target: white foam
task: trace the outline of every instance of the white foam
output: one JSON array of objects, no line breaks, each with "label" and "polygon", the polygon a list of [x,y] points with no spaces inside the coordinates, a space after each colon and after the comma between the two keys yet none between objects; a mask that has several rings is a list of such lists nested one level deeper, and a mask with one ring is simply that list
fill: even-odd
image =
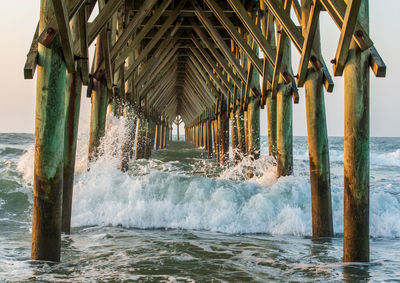
[{"label": "white foam", "polygon": [[[311,207],[310,186],[308,178],[308,153],[299,149],[295,152],[296,164],[294,176],[277,178],[275,165],[273,159],[265,155],[267,144],[263,144],[262,157],[255,162],[245,159],[238,166],[225,170],[218,178],[210,178],[194,176],[188,176],[181,172],[176,162],[161,163],[156,160],[135,162],[131,164],[132,171],[127,174],[120,172],[118,154],[121,142],[126,132],[126,120],[107,117],[107,130],[101,148],[103,155],[87,169],[88,123],[84,123],[79,132],[72,222],[73,226],[98,225],[122,225],[126,227],[147,228],[176,228],[205,230],[232,233],[265,233],[277,235],[288,235],[307,236],[311,235]],[[372,237],[400,238],[400,205],[399,196],[394,194],[398,185],[388,188],[371,188],[371,207],[370,216]],[[336,233],[343,233],[343,175],[332,173],[335,180],[332,185],[332,197],[334,228]],[[33,145],[22,157],[17,167],[24,175],[24,179],[31,182],[33,175]],[[397,165],[400,160],[400,150],[389,153],[371,153],[371,162]],[[331,161],[339,161],[343,156],[343,152],[331,150]],[[245,180],[249,170],[255,174],[250,181]]]}]

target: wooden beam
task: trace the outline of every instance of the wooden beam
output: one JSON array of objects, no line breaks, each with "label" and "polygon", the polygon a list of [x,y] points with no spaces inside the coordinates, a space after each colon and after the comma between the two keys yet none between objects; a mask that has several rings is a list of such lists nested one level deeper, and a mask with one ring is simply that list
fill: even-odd
[{"label": "wooden beam", "polygon": [[173,37],[169,38],[165,39],[156,51],[154,55],[150,58],[149,62],[147,62],[146,66],[142,69],[139,75],[136,80],[135,86],[140,87],[149,77],[149,76],[155,72],[157,67],[159,67],[163,60],[169,53],[174,46],[177,41],[177,37]]},{"label": "wooden beam", "polygon": [[[129,78],[133,73],[134,71],[149,53],[159,41],[160,39],[169,28],[179,15],[181,7],[179,6],[175,11],[175,13],[170,15],[166,20],[163,25],[158,31],[151,41],[149,42],[139,55],[139,56],[127,70],[125,80],[129,79]],[[176,24],[174,29],[177,29],[182,24],[183,18],[181,18]]]},{"label": "wooden beam", "polygon": [[[202,23],[210,35],[213,40],[222,52],[226,57],[242,80],[242,81],[246,81],[246,73],[242,68],[239,61],[235,57],[234,55],[229,49],[222,37],[211,22],[202,9],[198,6],[196,6],[196,15]],[[201,29],[197,29],[193,26],[197,34],[201,37],[198,31]],[[201,38],[204,43],[208,45],[206,41],[202,38]]]},{"label": "wooden beam", "polygon": [[215,75],[209,66],[204,60],[204,59],[200,53],[198,52],[194,46],[191,46],[190,49],[194,55],[200,63],[204,69],[210,76],[212,79],[216,84],[224,95],[228,98],[229,96],[229,94],[226,89],[222,84],[221,82]]},{"label": "wooden beam", "polygon": [[[304,43],[302,49],[301,57],[298,70],[297,79],[297,87],[303,87],[307,76],[307,71],[309,64],[315,36],[317,30],[319,25],[319,18],[321,5],[319,0],[315,0],[311,8],[309,19],[307,24],[307,28]],[[311,62],[315,62],[317,58],[312,58]]]},{"label": "wooden beam", "polygon": [[79,54],[80,58],[78,63],[80,64],[81,72],[81,76],[83,85],[88,86],[89,82],[89,73],[88,46],[87,23],[87,17],[88,19],[87,12],[87,8],[84,4],[84,6],[82,6],[78,13],[79,21],[78,20],[79,28],[79,47],[80,49]]},{"label": "wooden beam", "polygon": [[[337,26],[342,30],[344,20],[347,6],[344,0],[320,0],[323,5],[337,25]],[[364,29],[357,20],[355,27],[355,33],[353,34],[353,38],[362,51],[363,51],[373,46],[373,43],[365,29]]]},{"label": "wooden beam", "polygon": [[[134,16],[133,20],[129,22],[128,26],[126,28],[118,38],[118,39],[114,45],[112,46],[111,53],[112,60],[114,61],[119,52],[124,48],[128,41],[132,36],[133,33],[143,21],[145,18],[150,12],[152,8],[157,1],[155,0],[146,0],[141,6],[139,10]],[[165,0],[162,5],[164,5],[164,2],[170,2],[169,0]],[[125,60],[126,56],[124,59]]]},{"label": "wooden beam", "polygon": [[[197,34],[200,38],[200,39],[205,45],[211,53],[217,60],[218,62],[229,75],[232,79],[232,80],[238,88],[239,87],[241,86],[241,81],[233,72],[233,71],[228,65],[227,61],[222,56],[212,43],[205,35],[201,30],[199,26],[195,23],[193,23],[193,29]],[[192,35],[192,42],[194,38]]]},{"label": "wooden beam", "polygon": [[193,37],[192,36],[192,40],[195,45],[200,52],[214,70],[218,76],[222,81],[229,91],[232,93],[234,92],[234,88],[228,80],[227,76],[222,73],[221,69],[218,65],[213,59],[201,45],[199,41]]},{"label": "wooden beam", "polygon": [[122,0],[109,0],[104,7],[99,13],[92,23],[88,27],[88,44],[90,45],[101,31],[114,14],[118,9],[122,3]]},{"label": "wooden beam", "polygon": [[61,45],[67,69],[69,73],[74,73],[76,69],[75,67],[74,48],[69,22],[69,17],[67,9],[64,0],[52,0],[58,28],[58,30],[62,44]]},{"label": "wooden beam", "polygon": [[355,28],[361,3],[361,0],[348,0],[346,11],[341,31],[341,34],[338,45],[334,61],[334,76],[339,76],[343,75],[344,68],[348,55],[349,48]]},{"label": "wooden beam", "polygon": [[[302,53],[302,48],[304,44],[304,39],[301,32],[298,28],[293,22],[288,14],[284,12],[283,8],[281,6],[277,0],[263,0],[264,2],[272,12],[275,18],[283,28],[300,53]],[[324,85],[327,91],[332,93],[334,84],[324,61],[322,57],[316,55],[316,53],[313,49],[310,54],[316,58],[317,58],[316,64],[313,64],[314,68],[322,68],[324,76]]]},{"label": "wooden beam", "polygon": [[[44,28],[42,32],[39,36],[39,38],[38,42],[47,47],[48,48],[50,47],[55,36],[57,35],[58,31],[58,27],[57,23],[56,14],[53,14],[46,24],[46,28]],[[67,1],[67,9],[68,20],[69,22],[72,18],[83,5],[85,2],[85,0],[70,0],[72,1]],[[51,32],[51,36],[49,36],[50,30]]]},{"label": "wooden beam", "polygon": [[[274,70],[272,78],[272,98],[275,99],[277,94],[278,88],[279,77],[281,72],[283,58],[286,47],[285,44],[286,44],[286,40],[288,40],[286,33],[283,29],[282,25],[281,25],[277,28],[279,28],[279,32],[277,34],[277,42],[276,55],[276,59],[274,63]],[[290,14],[291,2],[290,0],[285,0],[284,12],[286,15]],[[287,79],[288,75],[288,73],[282,73],[282,78],[287,82],[285,83],[290,83]],[[286,68],[288,67],[287,65]]]},{"label": "wooden beam", "polygon": [[[116,44],[112,49],[112,60],[115,61],[115,66],[117,67],[123,64],[126,59],[132,52],[140,43],[147,34],[153,27],[153,26],[158,20],[171,2],[171,0],[164,0],[160,7],[159,7],[152,16],[146,23],[143,29],[141,29],[139,33],[135,36],[130,44],[126,48],[125,46],[127,41],[131,36],[133,32],[138,26],[132,24],[140,22],[135,18],[140,16],[140,14],[136,15],[133,21],[129,25],[126,31],[130,31],[128,36],[126,38],[126,42],[122,42],[120,42],[124,44],[119,44],[119,39]],[[143,13],[147,12],[147,10],[141,8],[139,13]],[[118,57],[118,55],[122,50],[122,52]],[[126,33],[124,31],[123,35]]]},{"label": "wooden beam", "polygon": [[111,62],[110,49],[110,33],[107,28],[107,26],[106,25],[101,33],[102,45],[102,47],[104,56],[105,68],[105,74],[107,85],[107,87],[110,91],[112,88],[114,83],[113,82],[114,77],[113,74],[113,70]]},{"label": "wooden beam", "polygon": [[373,45],[370,49],[370,66],[376,77],[385,77],[386,75],[386,66],[383,60],[380,56],[375,47]]},{"label": "wooden beam", "polygon": [[39,24],[38,24],[31,44],[30,49],[27,55],[27,58],[24,67],[24,79],[33,79],[36,68],[38,57],[38,46],[39,28]]},{"label": "wooden beam", "polygon": [[219,5],[213,0],[204,0],[208,7],[212,10],[214,14],[224,26],[225,28],[234,40],[246,54],[259,73],[262,75],[263,71],[263,64],[262,62],[240,34],[239,34],[235,25],[231,21],[223,12]]},{"label": "wooden beam", "polygon": [[239,0],[227,0],[227,1],[235,12],[247,30],[251,35],[261,49],[268,60],[271,64],[275,65],[275,50],[271,46],[263,35],[261,30],[254,22],[248,14],[248,12]]}]

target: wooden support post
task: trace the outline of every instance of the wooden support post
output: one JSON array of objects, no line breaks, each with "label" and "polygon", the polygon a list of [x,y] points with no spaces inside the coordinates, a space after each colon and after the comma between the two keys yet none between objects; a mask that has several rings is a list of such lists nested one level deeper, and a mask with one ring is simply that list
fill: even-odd
[{"label": "wooden support post", "polygon": [[232,110],[231,109],[230,113],[231,141],[232,144],[233,160],[234,165],[237,165],[240,160],[240,152],[238,140],[238,134],[236,120],[235,112]]},{"label": "wooden support post", "polygon": [[[276,110],[277,106],[276,99],[272,99],[272,92],[270,87],[268,90],[266,76],[264,75],[262,86],[262,98],[266,97],[265,98],[267,113],[268,142],[269,148],[269,156],[276,158],[277,146],[277,120]],[[269,11],[265,17],[262,17],[262,28],[264,31],[265,36],[267,40],[271,46],[276,46],[275,33],[275,26],[273,21],[273,17],[271,11]],[[265,74],[272,74],[274,69],[272,65],[268,61],[264,59],[264,64],[263,68]],[[263,12],[265,10],[264,1],[260,1],[260,7]]]},{"label": "wooden support post", "polygon": [[268,134],[269,155],[274,157],[275,159],[277,155],[277,100],[272,98],[272,92],[269,91],[266,98],[267,112]]},{"label": "wooden support post", "polygon": [[[284,176],[292,174],[293,166],[293,139],[292,116],[292,103],[291,99],[292,93],[292,84],[290,83],[286,84],[282,76],[280,76],[278,84],[277,99],[276,97],[277,103],[277,172],[278,176]],[[282,64],[287,66],[291,66],[291,53],[290,42],[288,38],[284,37],[282,42],[283,46]]]},{"label": "wooden support post", "polygon": [[248,118],[248,144],[249,154],[252,158],[257,159],[260,157],[260,101],[260,95],[254,96],[249,99],[247,114]]},{"label": "wooden support post", "polygon": [[222,100],[221,103],[221,110],[218,116],[219,125],[220,151],[220,165],[223,166],[228,166],[229,162],[229,117],[228,117],[226,101]]},{"label": "wooden support post", "polygon": [[[346,64],[344,70],[344,78],[345,88],[344,93],[345,101],[344,118],[345,122],[344,143],[344,236],[343,261],[348,262],[365,262],[369,261],[369,118],[369,50],[361,51],[353,38],[350,47]],[[368,0],[362,0],[358,16],[358,20],[365,30],[369,31],[369,9]]]},{"label": "wooden support post", "polygon": [[151,122],[150,120],[146,120],[144,132],[145,132],[144,139],[144,157],[145,159],[149,159],[151,154],[151,147],[150,149],[151,141]]},{"label": "wooden support post", "polygon": [[[104,76],[98,80],[95,78],[93,78],[94,84],[91,95],[91,112],[89,144],[89,161],[93,161],[98,155],[98,147],[99,147],[101,138],[104,136],[105,130],[105,124],[107,108],[108,100],[108,95],[106,82]],[[97,41],[96,48],[94,65],[96,70],[98,66],[101,62],[103,58],[102,43],[101,36],[98,36]]]},{"label": "wooden support post", "polygon": [[212,128],[210,119],[207,119],[207,130],[208,148],[208,159],[211,159],[213,155],[213,147],[212,132]]},{"label": "wooden support post", "polygon": [[[328,138],[326,120],[323,84],[323,72],[314,70],[309,64],[305,83],[305,87],[307,122],[308,144],[309,154],[312,212],[312,217],[313,237],[333,237],[333,232],[332,211],[330,181],[329,152]],[[302,17],[303,36],[307,33],[308,20],[314,4],[312,0],[302,0],[302,4],[301,9],[302,13]],[[317,24],[314,38],[310,39],[313,43],[314,50],[320,56],[321,50],[319,24]]]},{"label": "wooden support post", "polygon": [[[32,216],[32,251],[31,256],[32,260],[60,261],[61,239],[61,219],[63,180],[64,127],[65,123],[64,115],[65,97],[66,66],[63,57],[60,38],[57,34],[51,48],[45,48],[42,44],[38,46],[39,58],[39,63],[37,67],[37,81],[35,127],[35,153]],[[50,0],[41,0],[39,34],[43,31],[46,26],[48,18],[54,13]]]},{"label": "wooden support post", "polygon": [[126,132],[122,142],[121,149],[121,155],[120,170],[123,172],[127,172],[129,168],[129,160],[131,157],[131,152],[132,152],[135,141],[137,123],[137,119],[136,116],[131,107],[126,107],[125,110],[124,115],[127,119]]},{"label": "wooden support post", "polygon": [[164,128],[163,121],[161,118],[161,121],[159,125],[160,129],[159,130],[159,149],[163,149],[163,142]]},{"label": "wooden support post", "polygon": [[136,134],[135,147],[135,160],[143,159],[144,158],[145,150],[145,142],[146,128],[145,130],[146,123],[146,119],[142,116],[141,116],[137,118]]},{"label": "wooden support post", "polygon": [[248,139],[249,135],[248,128],[248,114],[247,109],[243,112],[244,122],[244,149],[243,155],[246,156],[248,155],[249,149],[248,144],[249,146]]},{"label": "wooden support post", "polygon": [[[248,96],[247,107],[248,140],[247,138],[248,145],[248,153],[251,158],[258,159],[260,156],[260,105],[261,98],[260,83],[259,75],[251,64],[252,63],[248,62],[248,75],[247,88],[248,90],[246,96]],[[253,39],[252,47],[256,55],[259,55],[259,51]],[[255,14],[253,18],[257,17]]]},{"label": "wooden support post", "polygon": [[216,165],[219,165],[220,154],[219,149],[220,145],[219,141],[218,126],[218,119],[214,119],[212,124],[213,128],[213,132],[214,148],[214,153]]},{"label": "wooden support post", "polygon": [[[65,95],[65,122],[64,145],[64,157],[63,180],[63,191],[62,214],[62,223],[61,230],[66,233],[70,233],[71,221],[72,197],[73,191],[74,175],[77,139],[79,120],[80,105],[82,84],[80,73],[80,66],[78,63],[77,72],[75,73],[69,73],[67,76],[67,80],[68,86]],[[79,34],[78,30],[79,24],[76,16],[71,23],[71,31],[73,38],[78,38]]]},{"label": "wooden support post", "polygon": [[238,139],[239,153],[240,160],[242,159],[246,152],[245,134],[244,121],[244,114],[242,110],[238,107],[238,108],[236,111],[236,122]]}]

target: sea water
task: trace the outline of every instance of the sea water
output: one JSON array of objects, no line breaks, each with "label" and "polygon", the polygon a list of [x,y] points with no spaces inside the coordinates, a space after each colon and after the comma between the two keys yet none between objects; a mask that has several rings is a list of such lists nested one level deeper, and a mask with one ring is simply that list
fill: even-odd
[{"label": "sea water", "polygon": [[[244,159],[238,166],[222,169],[215,166],[213,160],[207,160],[205,150],[192,148],[187,142],[172,142],[168,148],[154,153],[150,160],[132,161],[128,173],[119,171],[119,150],[127,128],[125,120],[108,117],[106,135],[102,141],[102,156],[90,165],[87,160],[88,125],[81,127],[79,133],[72,215],[72,235],[63,235],[61,264],[30,261],[34,138],[33,134],[0,134],[0,281],[79,282],[110,282],[133,281],[158,282],[225,282],[276,281],[287,282],[394,281],[400,279],[400,138],[371,138],[371,173],[370,206],[371,262],[364,264],[342,264],[343,206],[343,137],[329,138],[331,171],[333,217],[335,234],[333,238],[313,240],[311,236],[312,229],[307,137],[294,137],[294,172],[292,176],[277,178],[275,161],[268,155],[267,137],[262,137],[261,158],[254,162]],[[250,169],[255,176],[249,181],[246,176]]]}]

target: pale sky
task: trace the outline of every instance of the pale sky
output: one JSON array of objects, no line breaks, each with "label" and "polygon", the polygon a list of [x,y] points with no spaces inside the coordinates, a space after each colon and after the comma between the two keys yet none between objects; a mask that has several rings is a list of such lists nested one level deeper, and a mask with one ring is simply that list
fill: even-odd
[{"label": "pale sky", "polygon": [[[34,132],[34,121],[36,78],[32,80],[23,80],[23,69],[25,61],[39,16],[40,0],[24,0],[22,1],[3,1],[0,16],[0,36],[2,43],[0,49],[0,132]],[[387,78],[375,78],[371,71],[371,136],[400,136],[400,94],[398,88],[400,77],[400,38],[400,21],[398,20],[400,8],[400,0],[370,0],[370,36],[379,52],[387,65]],[[343,77],[335,77],[335,87],[334,92],[325,96],[328,130],[329,136],[343,136]],[[328,14],[324,12],[321,16],[321,30],[323,53],[326,62],[331,71],[331,66],[329,62],[335,55],[339,34],[338,29]],[[300,89],[300,103],[293,107],[294,117],[294,135],[301,136],[306,135],[306,127],[305,104],[303,89]],[[83,91],[82,100],[81,117],[87,121],[89,117],[90,101]],[[264,109],[261,116],[261,134],[266,136],[266,114]],[[298,52],[294,49],[293,54],[294,71],[297,72],[297,66],[299,59]]]}]

